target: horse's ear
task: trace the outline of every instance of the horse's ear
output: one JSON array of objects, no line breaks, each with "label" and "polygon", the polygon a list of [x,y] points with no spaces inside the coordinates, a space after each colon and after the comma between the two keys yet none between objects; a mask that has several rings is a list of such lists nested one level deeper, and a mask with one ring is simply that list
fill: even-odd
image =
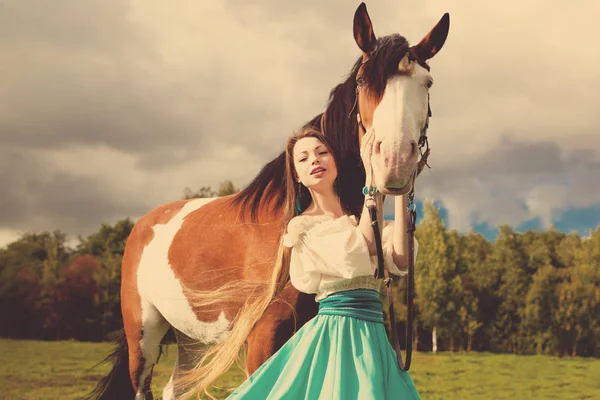
[{"label": "horse's ear", "polygon": [[442,48],[446,40],[449,30],[449,25],[450,21],[448,13],[445,13],[441,19],[423,39],[416,45],[411,48],[415,54],[420,60],[425,61],[434,57]]},{"label": "horse's ear", "polygon": [[362,51],[366,58],[375,45],[376,41],[371,21],[367,11],[365,3],[364,2],[359,5],[355,13],[353,24],[353,32],[355,40],[358,46]]}]

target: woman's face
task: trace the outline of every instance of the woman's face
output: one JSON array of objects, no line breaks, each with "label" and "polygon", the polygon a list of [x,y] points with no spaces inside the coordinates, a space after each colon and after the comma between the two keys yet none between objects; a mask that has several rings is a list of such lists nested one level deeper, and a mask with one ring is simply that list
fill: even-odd
[{"label": "woman's face", "polygon": [[294,164],[297,175],[297,180],[309,188],[314,189],[333,187],[334,182],[337,177],[337,170],[334,159],[328,148],[318,139],[313,137],[306,137],[297,141],[293,151]]}]

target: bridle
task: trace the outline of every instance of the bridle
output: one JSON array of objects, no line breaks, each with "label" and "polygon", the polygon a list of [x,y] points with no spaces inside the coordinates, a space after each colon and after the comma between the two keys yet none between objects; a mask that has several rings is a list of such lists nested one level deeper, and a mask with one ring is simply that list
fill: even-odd
[{"label": "bridle", "polygon": [[[427,159],[430,152],[427,136],[427,131],[429,124],[429,119],[432,114],[428,94],[428,114],[420,134],[418,142],[421,157],[411,177],[412,183],[411,189],[407,196],[406,208],[408,213],[407,231],[408,237],[407,305],[406,346],[406,360],[403,362],[396,326],[393,304],[393,297],[389,273],[384,267],[384,262],[380,231],[377,216],[377,206],[375,201],[369,202],[368,207],[376,245],[378,264],[374,274],[376,279],[383,279],[387,290],[388,312],[390,320],[390,341],[396,352],[398,365],[401,370],[408,371],[411,363],[413,340],[413,326],[414,276],[414,236],[416,221],[416,206],[414,202],[414,184],[417,177],[427,163]],[[360,115],[359,93],[364,82],[358,71],[356,82],[356,97],[354,105],[350,113],[356,108],[357,121],[359,128],[363,130],[363,134],[367,132],[362,122]],[[362,62],[363,66],[369,58],[365,58]],[[414,56],[409,52],[409,57]],[[425,152],[421,151],[425,146]]]}]

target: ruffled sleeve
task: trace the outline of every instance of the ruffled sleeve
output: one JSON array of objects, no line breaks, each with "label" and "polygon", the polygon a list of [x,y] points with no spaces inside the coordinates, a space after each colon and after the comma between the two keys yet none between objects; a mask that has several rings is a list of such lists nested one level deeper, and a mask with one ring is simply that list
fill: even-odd
[{"label": "ruffled sleeve", "polygon": [[[382,244],[384,259],[384,266],[392,275],[403,276],[409,273],[405,270],[400,270],[393,260],[393,240],[394,220],[385,220],[382,232]],[[418,242],[416,238],[414,238],[414,261],[416,262],[418,251]],[[376,255],[372,257],[375,268],[377,265],[377,257]]]},{"label": "ruffled sleeve", "polygon": [[300,291],[307,293],[315,293],[323,275],[348,279],[371,273],[371,263],[366,242],[360,231],[356,226],[356,220],[354,216],[343,216],[335,219],[325,216],[299,216],[290,221],[287,232],[283,239],[284,246],[293,248],[290,264],[290,279],[293,285]]}]

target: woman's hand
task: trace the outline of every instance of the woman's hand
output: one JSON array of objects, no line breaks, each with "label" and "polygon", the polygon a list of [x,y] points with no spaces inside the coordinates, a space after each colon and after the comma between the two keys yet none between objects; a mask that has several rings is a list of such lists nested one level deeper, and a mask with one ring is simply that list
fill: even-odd
[{"label": "woman's hand", "polygon": [[[361,215],[359,224],[359,228],[364,236],[370,255],[377,255],[373,230],[370,217],[369,207],[373,206],[377,206],[377,218],[379,225],[380,235],[383,224],[383,199],[381,195],[376,194],[372,196],[371,195],[365,196],[365,201]],[[369,129],[365,134],[362,139],[360,152],[361,158],[364,164],[366,175],[365,182],[365,186],[371,187],[374,183],[371,159],[375,135],[373,129]]]},{"label": "woman's hand", "polygon": [[372,154],[375,135],[373,129],[369,129],[365,134],[362,139],[361,147],[360,151],[360,155],[364,165],[366,176],[365,186],[370,187],[373,181],[373,177],[371,159]]}]

